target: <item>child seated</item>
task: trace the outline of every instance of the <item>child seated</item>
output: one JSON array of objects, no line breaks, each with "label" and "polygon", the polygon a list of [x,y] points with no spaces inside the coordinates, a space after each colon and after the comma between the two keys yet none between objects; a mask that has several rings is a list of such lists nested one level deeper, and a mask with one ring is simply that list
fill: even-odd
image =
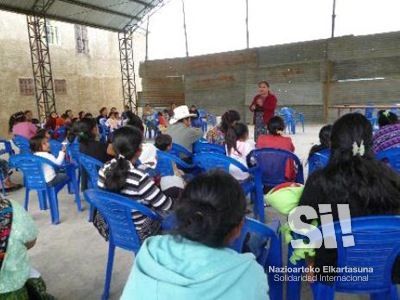
[{"label": "child seated", "polygon": [[110,132],[112,132],[120,127],[121,127],[121,121],[119,117],[119,113],[117,112],[112,112],[111,111],[110,116],[104,124],[110,128]]},{"label": "child seated", "polygon": [[246,206],[246,201],[240,184],[229,174],[219,171],[214,171],[199,175],[188,183],[176,208],[176,227],[173,233],[151,237],[145,240],[135,259],[134,265],[123,292],[121,299],[155,299],[164,300],[173,298],[175,300],[198,299],[241,300],[268,300],[268,282],[262,266],[257,263],[253,254],[249,253],[239,253],[227,247],[240,235],[244,221]]},{"label": "child seated", "polygon": [[[283,136],[285,125],[284,121],[280,116],[275,116],[270,119],[267,125],[267,127],[269,134],[264,134],[259,136],[256,142],[256,148],[271,148],[284,150],[294,152],[295,148],[292,141],[290,137]],[[291,160],[287,162],[285,173],[285,177],[287,181],[292,181],[296,178],[296,173],[294,164],[295,163]]]},{"label": "child seated", "polygon": [[[47,159],[60,167],[64,161],[66,148],[63,146],[56,159],[56,157],[50,153],[50,147],[48,138],[45,135],[41,134],[33,137],[30,141],[30,147],[32,152],[36,155]],[[68,176],[64,173],[60,172],[56,172],[53,167],[47,164],[43,164],[43,169],[45,180],[48,183],[52,186],[56,185],[68,179]]]},{"label": "child seated", "polygon": [[[185,182],[182,177],[184,175],[183,171],[179,170],[174,162],[172,162],[174,173],[174,175],[168,176],[162,176],[160,182],[160,186],[162,191],[168,196],[174,199],[178,199],[185,185]],[[167,152],[171,150],[172,146],[172,140],[171,135],[161,134],[156,137],[155,141],[155,145],[158,150]]]},{"label": "child seated", "polygon": [[[247,125],[243,123],[236,123],[230,128],[229,128],[225,137],[226,151],[227,155],[232,158],[236,160],[246,167],[248,167],[246,159],[247,155],[255,148],[254,142],[249,140],[249,131]],[[250,173],[244,172],[235,166],[231,165],[230,168],[230,174],[235,178],[240,181],[246,180],[249,176]]]}]

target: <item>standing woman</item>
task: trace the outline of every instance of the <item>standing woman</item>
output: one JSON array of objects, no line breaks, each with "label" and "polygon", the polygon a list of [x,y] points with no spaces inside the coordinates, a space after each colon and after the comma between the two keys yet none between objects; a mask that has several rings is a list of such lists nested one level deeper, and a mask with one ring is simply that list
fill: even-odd
[{"label": "standing woman", "polygon": [[258,94],[254,98],[249,108],[254,114],[253,118],[254,126],[254,140],[257,141],[259,134],[266,134],[265,129],[270,119],[274,116],[275,110],[277,103],[277,99],[275,95],[270,92],[269,87],[270,87],[268,81],[260,81],[258,84]]}]

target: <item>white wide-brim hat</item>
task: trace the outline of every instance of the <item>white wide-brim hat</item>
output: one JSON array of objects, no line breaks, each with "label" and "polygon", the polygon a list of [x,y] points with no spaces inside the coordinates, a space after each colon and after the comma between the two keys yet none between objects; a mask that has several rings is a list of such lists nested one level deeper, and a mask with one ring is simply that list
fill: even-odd
[{"label": "white wide-brim hat", "polygon": [[184,105],[182,105],[177,107],[173,110],[174,114],[172,118],[171,118],[169,122],[170,124],[174,124],[180,120],[190,117],[194,117],[197,115],[195,114],[191,114],[189,111],[189,110],[188,106]]}]

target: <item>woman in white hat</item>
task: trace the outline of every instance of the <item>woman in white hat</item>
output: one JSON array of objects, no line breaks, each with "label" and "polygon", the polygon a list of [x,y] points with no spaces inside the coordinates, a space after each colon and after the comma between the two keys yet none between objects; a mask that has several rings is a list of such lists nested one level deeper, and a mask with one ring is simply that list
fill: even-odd
[{"label": "woman in white hat", "polygon": [[173,117],[169,121],[171,125],[167,128],[166,134],[171,135],[173,143],[179,144],[184,147],[192,153],[192,144],[198,140],[203,137],[203,133],[201,129],[197,128],[191,128],[191,122],[190,118],[197,115],[189,113],[189,109],[186,105],[182,105],[175,108]]}]

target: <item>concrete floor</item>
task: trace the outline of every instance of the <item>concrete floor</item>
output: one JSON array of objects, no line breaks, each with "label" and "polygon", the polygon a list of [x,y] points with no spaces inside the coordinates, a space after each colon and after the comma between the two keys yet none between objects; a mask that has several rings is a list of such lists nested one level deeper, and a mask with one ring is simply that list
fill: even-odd
[{"label": "concrete floor", "polygon": [[[72,195],[68,195],[64,190],[59,193],[59,202],[61,222],[58,226],[51,225],[49,211],[39,211],[36,193],[31,192],[29,211],[40,230],[36,246],[28,252],[33,266],[41,273],[48,286],[48,291],[59,299],[72,299],[76,300],[83,299],[100,299],[103,288],[108,245],[97,232],[95,228],[87,221],[88,217],[87,206],[83,200],[84,212],[77,212]],[[133,253],[117,249],[115,259],[113,277],[110,294],[110,299],[119,299],[133,262]],[[300,132],[292,136],[296,149],[296,153],[304,163],[305,159],[312,144],[318,142],[318,134],[320,126],[314,125],[306,127],[305,133]],[[24,189],[9,194],[9,198],[13,199],[22,204],[24,196]],[[310,299],[309,289],[305,288],[302,294],[302,299]],[[12,179],[20,183],[22,177],[18,174],[14,174]]]}]

